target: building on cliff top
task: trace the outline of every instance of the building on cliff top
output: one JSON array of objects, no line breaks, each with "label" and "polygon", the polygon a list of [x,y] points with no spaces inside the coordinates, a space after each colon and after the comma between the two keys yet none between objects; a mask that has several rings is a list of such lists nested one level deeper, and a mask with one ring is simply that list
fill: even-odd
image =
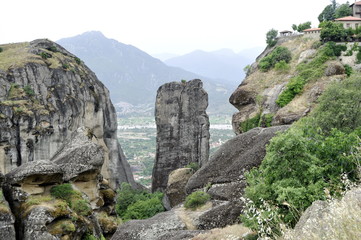
[{"label": "building on cliff top", "polygon": [[361,1],[358,1],[350,5],[350,9],[351,7],[353,11],[353,16],[356,17],[360,17],[361,19]]},{"label": "building on cliff top", "polygon": [[335,22],[338,22],[343,24],[343,26],[345,29],[350,28],[356,29],[357,28],[360,26],[361,26],[361,18],[352,16],[346,16],[348,17],[344,17],[335,19]]}]

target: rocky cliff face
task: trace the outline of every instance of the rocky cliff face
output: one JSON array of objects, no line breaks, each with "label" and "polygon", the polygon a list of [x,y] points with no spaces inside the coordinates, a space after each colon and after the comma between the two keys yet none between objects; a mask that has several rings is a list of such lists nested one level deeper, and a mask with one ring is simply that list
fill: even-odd
[{"label": "rocky cliff face", "polygon": [[129,166],[125,159],[116,137],[117,124],[114,108],[109,98],[109,92],[90,69],[83,64],[80,59],[68,52],[59,45],[47,40],[36,40],[30,43],[10,44],[1,46],[3,50],[0,55],[0,171],[6,173],[26,163],[57,158],[65,141],[80,127],[84,127],[90,139],[104,150],[104,163],[101,170],[102,175],[109,180],[110,185],[114,188],[121,182],[128,182],[135,185]]},{"label": "rocky cliff face", "polygon": [[[299,73],[298,66],[309,62],[313,60],[317,53],[317,46],[318,40],[306,38],[308,36],[296,36],[288,38],[284,38],[273,48],[268,48],[258,57],[256,62],[252,64],[247,76],[240,86],[234,91],[229,100],[232,105],[237,108],[239,112],[235,113],[232,120],[233,128],[236,134],[240,134],[242,131],[240,124],[252,120],[257,122],[255,125],[262,127],[289,124],[308,114],[313,109],[317,102],[317,98],[321,95],[327,85],[334,81],[340,81],[346,77],[344,68],[342,64],[355,64],[355,62],[351,63],[349,58],[355,58],[355,56],[348,57],[342,56],[335,61],[329,61],[323,75],[316,80],[310,81],[306,84],[301,92],[289,103],[285,107],[280,107],[276,102],[277,98],[286,88],[288,82]],[[287,47],[292,52],[292,59],[289,64],[290,69],[286,71],[278,71],[274,69],[266,72],[260,71],[258,67],[259,61],[270,53],[277,46]],[[347,47],[351,49],[351,44]]]},{"label": "rocky cliff face", "polygon": [[164,191],[167,185],[169,173],[178,168],[183,167],[190,163],[195,163],[201,166],[207,162],[209,154],[209,120],[206,111],[208,104],[208,96],[202,87],[202,80],[193,80],[188,82],[175,82],[164,84],[159,88],[157,93],[155,114],[157,129],[157,147],[156,158],[153,171],[153,175],[152,190],[155,191],[159,190]]}]

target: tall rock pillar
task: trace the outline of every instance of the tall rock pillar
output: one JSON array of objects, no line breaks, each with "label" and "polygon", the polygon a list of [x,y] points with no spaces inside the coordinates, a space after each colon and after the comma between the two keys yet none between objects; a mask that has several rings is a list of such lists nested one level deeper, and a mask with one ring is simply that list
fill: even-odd
[{"label": "tall rock pillar", "polygon": [[203,89],[201,80],[197,79],[186,82],[173,82],[162,85],[157,92],[155,114],[157,129],[157,143],[155,164],[153,170],[152,191],[162,191],[166,188],[169,175],[171,171],[185,166],[191,163],[197,163],[200,167],[207,162],[209,155],[209,120],[206,111],[208,104],[208,93]]}]

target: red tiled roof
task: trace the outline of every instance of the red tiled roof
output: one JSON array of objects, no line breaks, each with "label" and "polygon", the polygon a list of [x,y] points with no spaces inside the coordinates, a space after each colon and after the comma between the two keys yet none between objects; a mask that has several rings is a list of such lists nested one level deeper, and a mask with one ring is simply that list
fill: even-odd
[{"label": "red tiled roof", "polygon": [[344,17],[336,19],[334,20],[336,21],[361,21],[361,18],[350,16],[346,16],[348,17]]},{"label": "red tiled roof", "polygon": [[357,5],[361,5],[361,1],[357,1],[359,2],[356,2],[350,5],[350,6]]},{"label": "red tiled roof", "polygon": [[306,29],[302,31],[304,32],[316,31],[320,31],[322,29],[320,28],[309,28],[311,29]]}]

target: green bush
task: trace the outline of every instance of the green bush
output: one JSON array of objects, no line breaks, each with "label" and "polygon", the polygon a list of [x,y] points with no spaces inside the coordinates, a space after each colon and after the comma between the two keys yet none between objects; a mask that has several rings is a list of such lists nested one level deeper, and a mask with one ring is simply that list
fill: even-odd
[{"label": "green bush", "polygon": [[72,208],[75,212],[79,214],[79,215],[86,216],[90,215],[92,211],[92,209],[87,201],[83,199],[76,199],[72,204]]},{"label": "green bush", "polygon": [[27,86],[23,86],[25,87],[23,88],[25,93],[29,96],[30,96],[30,97],[35,95],[35,93],[33,89],[32,89],[30,85],[25,85]]},{"label": "green bush", "polygon": [[189,164],[184,167],[186,168],[191,168],[195,173],[199,168],[199,164],[194,162],[193,162],[189,163]]},{"label": "green bush", "polygon": [[81,62],[80,58],[76,57],[75,56],[75,61],[77,64],[81,64]]},{"label": "green bush", "polygon": [[[295,225],[301,213],[316,200],[323,200],[327,198],[326,191],[332,196],[340,196],[346,187],[341,177],[345,174],[350,181],[358,181],[358,167],[361,163],[355,159],[354,152],[360,143],[361,131],[361,76],[355,76],[341,82],[336,83],[328,88],[319,99],[320,103],[310,116],[302,119],[295,124],[287,131],[273,138],[267,147],[266,155],[258,169],[253,169],[246,175],[248,186],[245,190],[246,197],[250,199],[252,204],[252,209],[260,209],[259,213],[266,212],[263,219],[272,219],[273,222],[267,224],[275,226],[281,222],[291,227]],[[257,231],[262,231],[262,218],[248,209],[241,219],[245,225]],[[277,232],[276,228],[272,231]]]},{"label": "green bush", "polygon": [[340,129],[345,132],[349,132],[358,127],[361,126],[361,105],[360,107],[361,99],[361,80],[360,75],[353,74],[350,78],[339,83],[336,83],[330,86],[320,98],[320,102],[318,106],[317,111],[314,112],[314,116],[317,122],[317,126],[325,131],[330,132],[334,128]]},{"label": "green bush", "polygon": [[210,200],[210,195],[204,192],[200,191],[196,191],[187,196],[185,200],[184,206],[185,208],[194,210],[199,207],[203,205],[209,200]]},{"label": "green bush", "polygon": [[361,63],[361,47],[360,47],[356,55],[356,59],[357,59],[356,63],[359,64]]},{"label": "green bush", "polygon": [[52,55],[46,52],[41,52],[39,55],[44,59],[52,58]]},{"label": "green bush", "polygon": [[[124,220],[149,218],[157,213],[164,211],[164,207],[162,205],[162,200],[163,194],[158,192],[154,193],[149,193],[145,191],[141,190],[132,189],[129,183],[122,183],[121,187],[118,192],[117,201],[115,208],[118,215],[120,217]],[[142,218],[136,218],[140,216]]]},{"label": "green bush", "polygon": [[288,65],[285,60],[281,60],[281,61],[276,63],[274,68],[276,71],[285,73],[289,71],[290,69],[289,63]]},{"label": "green bush", "polygon": [[301,92],[305,84],[305,79],[299,76],[297,77],[291,78],[290,82],[286,85],[286,89],[279,95],[276,101],[276,102],[280,107],[284,107],[285,106],[290,102],[291,102],[296,95]]},{"label": "green bush", "polygon": [[243,133],[248,131],[256,127],[259,127],[260,123],[261,115],[261,113],[258,113],[257,115],[252,118],[250,118],[246,120],[245,121],[240,123],[240,131]]},{"label": "green bush", "polygon": [[344,65],[346,75],[349,77],[350,77],[353,72],[353,70],[351,66],[347,64]]},{"label": "green bush", "polygon": [[159,197],[153,197],[153,198],[142,200],[140,200],[128,206],[127,210],[123,216],[124,220],[133,219],[144,219],[149,218],[159,213],[164,211],[164,208],[162,204],[162,199]]},{"label": "green bush", "polygon": [[54,46],[50,46],[52,47],[49,47],[46,49],[52,52],[58,52],[58,49]]},{"label": "green bush", "polygon": [[326,68],[325,63],[329,60],[337,56],[340,56],[342,51],[347,49],[345,45],[337,45],[333,42],[328,42],[324,47],[319,50],[316,56],[313,60],[308,63],[302,63],[297,66],[298,75],[292,78],[286,86],[285,90],[278,96],[276,102],[280,107],[284,107],[290,102],[291,102],[296,95],[302,92],[303,88],[308,82],[313,81],[323,76],[325,68]]},{"label": "green bush", "polygon": [[3,52],[3,48],[0,47],[0,53]]},{"label": "green bush", "polygon": [[62,68],[66,70],[67,68],[68,70],[70,66],[68,65],[70,64],[65,63],[63,65],[62,63]]},{"label": "green bush", "polygon": [[269,54],[260,60],[258,66],[260,70],[265,72],[269,70],[275,66],[278,62],[284,61],[285,63],[289,63],[292,57],[291,56],[291,52],[285,47],[278,46]]},{"label": "green bush", "polygon": [[56,198],[62,199],[66,201],[69,204],[71,201],[71,197],[77,193],[73,190],[73,189],[70,183],[64,183],[66,184],[57,185],[51,188],[50,190],[50,194]]}]

